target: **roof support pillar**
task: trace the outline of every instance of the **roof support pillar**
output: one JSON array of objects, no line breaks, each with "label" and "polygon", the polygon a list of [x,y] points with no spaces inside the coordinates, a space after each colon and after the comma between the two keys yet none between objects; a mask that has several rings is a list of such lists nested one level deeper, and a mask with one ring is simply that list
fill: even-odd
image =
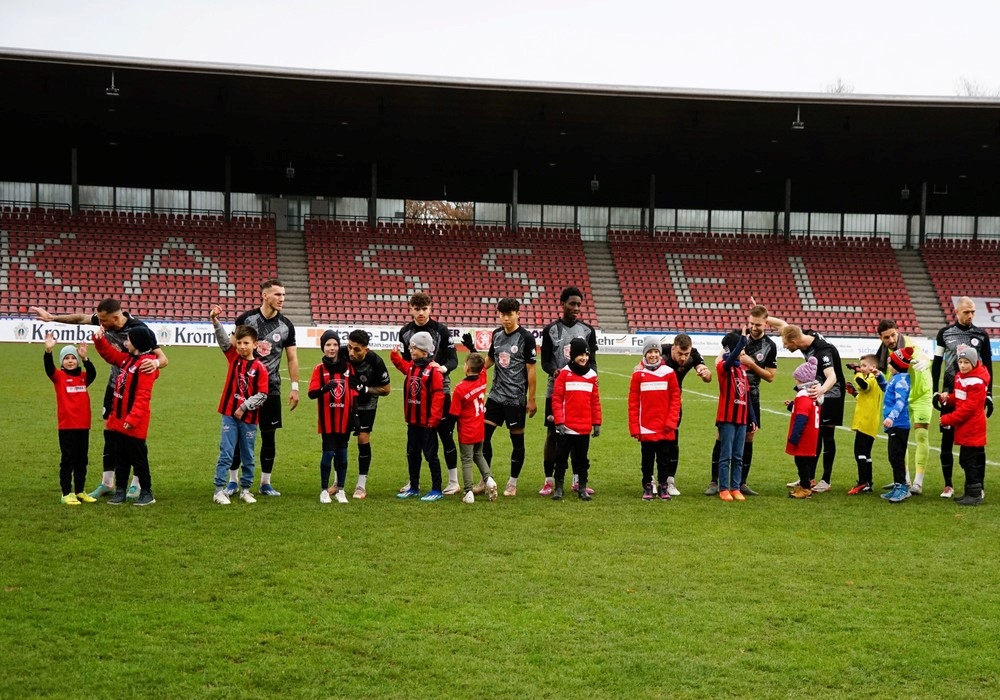
[{"label": "roof support pillar", "polygon": [[[224,218],[226,222],[230,222],[232,218],[231,193],[232,186],[231,183],[231,156],[227,154],[224,161]],[[190,197],[189,199],[189,209],[190,207]]]},{"label": "roof support pillar", "polygon": [[74,146],[71,150],[70,178],[71,184],[71,206],[72,214],[75,215],[79,213],[80,199],[79,193],[78,170],[78,149]]},{"label": "roof support pillar", "polygon": [[783,232],[786,243],[790,240],[790,228],[792,185],[792,179],[788,176],[785,181],[784,214]]},{"label": "roof support pillar", "polygon": [[[926,242],[926,227],[927,205],[927,181],[921,183],[921,191],[920,208],[917,246],[910,247],[918,247]],[[943,236],[943,228],[942,230],[942,238]]]},{"label": "roof support pillar", "polygon": [[514,234],[518,232],[518,191],[519,187],[518,180],[518,169],[514,168],[512,175],[512,187],[511,210],[511,220],[510,222],[511,230]]},{"label": "roof support pillar", "polygon": [[368,224],[373,233],[377,226],[377,163],[373,162],[371,165],[371,189],[368,204]]},{"label": "roof support pillar", "polygon": [[649,182],[649,204],[648,227],[648,232],[652,238],[655,234],[655,182],[655,174],[651,174]]}]

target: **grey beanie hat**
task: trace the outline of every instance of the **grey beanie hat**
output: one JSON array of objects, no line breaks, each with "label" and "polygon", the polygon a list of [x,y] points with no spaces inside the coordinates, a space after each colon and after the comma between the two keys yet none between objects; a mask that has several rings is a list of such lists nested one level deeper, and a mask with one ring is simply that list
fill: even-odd
[{"label": "grey beanie hat", "polygon": [[435,346],[432,336],[427,332],[418,332],[411,337],[409,342],[410,348],[414,347],[428,353],[430,355],[434,354]]},{"label": "grey beanie hat", "polygon": [[649,336],[644,340],[642,352],[644,357],[649,351],[654,349],[661,353],[661,344],[657,338],[653,336]]},{"label": "grey beanie hat", "polygon": [[971,345],[960,345],[957,349],[957,359],[966,359],[975,367],[979,361],[979,355],[977,350]]}]

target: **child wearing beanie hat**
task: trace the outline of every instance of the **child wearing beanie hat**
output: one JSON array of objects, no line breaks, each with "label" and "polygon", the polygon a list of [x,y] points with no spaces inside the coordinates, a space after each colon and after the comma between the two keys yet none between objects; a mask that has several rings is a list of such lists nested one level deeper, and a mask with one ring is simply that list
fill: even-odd
[{"label": "child wearing beanie hat", "polygon": [[160,374],[158,368],[150,373],[141,372],[140,366],[146,359],[154,359],[152,351],[156,344],[154,334],[146,326],[137,326],[128,330],[128,352],[119,351],[106,339],[103,327],[94,332],[94,347],[108,363],[120,368],[106,426],[109,435],[106,448],[110,450],[115,468],[115,490],[107,503],[120,506],[126,499],[126,487],[133,469],[139,481],[139,495],[134,505],[147,506],[155,503],[151,480],[146,439],[149,427],[153,384]]},{"label": "child wearing beanie hat", "polygon": [[723,339],[723,351],[716,359],[716,371],[719,381],[719,395],[716,419],[720,442],[719,465],[719,498],[727,502],[747,500],[739,488],[742,478],[742,465],[747,431],[755,431],[757,419],[749,399],[749,384],[745,366],[739,361],[748,337],[736,332],[729,332]]},{"label": "child wearing beanie hat", "polygon": [[[331,495],[340,504],[348,504],[345,488],[348,459],[348,445],[355,418],[356,383],[353,379],[353,367],[347,360],[347,353],[342,350],[339,333],[334,330],[325,330],[321,337],[322,360],[313,370],[308,392],[309,398],[317,400],[318,412],[318,430],[322,439],[322,451],[320,465],[321,491],[319,495],[320,503],[331,504]],[[330,487],[331,468],[335,474],[335,485]]]},{"label": "child wearing beanie hat", "polygon": [[635,369],[631,379],[628,398],[629,430],[631,437],[639,441],[641,450],[642,499],[648,501],[654,498],[653,468],[655,460],[657,467],[658,496],[662,500],[670,500],[669,485],[669,470],[672,452],[676,450],[677,427],[680,419],[681,395],[680,385],[676,372],[661,359],[661,345],[655,337],[648,337],[643,345],[643,360]]},{"label": "child wearing beanie hat", "polygon": [[984,499],[983,485],[985,472],[985,447],[987,440],[986,414],[985,410],[990,376],[983,363],[979,361],[978,351],[970,345],[959,345],[957,349],[958,372],[955,377],[953,394],[954,410],[949,413],[942,413],[940,420],[942,426],[954,428],[954,442],[960,446],[959,463],[965,473],[965,495],[955,500],[958,505],[980,505]]},{"label": "child wearing beanie hat", "polygon": [[883,400],[883,424],[888,440],[888,457],[893,473],[893,484],[889,491],[881,496],[891,503],[898,503],[910,497],[910,488],[907,480],[905,459],[910,430],[909,406],[910,386],[908,372],[910,361],[912,357],[912,348],[905,347],[893,352],[889,358],[890,377],[886,385]]},{"label": "child wearing beanie hat", "polygon": [[[408,425],[407,434],[406,453],[410,480],[407,489],[397,494],[398,499],[419,498],[423,501],[437,501],[443,499],[441,466],[438,456],[438,444],[437,429],[445,414],[445,395],[443,374],[438,365],[431,357],[434,347],[430,334],[418,331],[410,339],[409,348],[412,361],[404,359],[398,346],[391,351],[390,360],[397,369],[404,374],[404,416]],[[422,456],[427,460],[432,482],[431,490],[421,497],[419,487]]]},{"label": "child wearing beanie hat", "polygon": [[819,437],[819,402],[809,396],[809,389],[818,384],[816,380],[817,361],[815,357],[809,357],[807,361],[796,368],[792,374],[797,383],[795,387],[796,393],[789,407],[792,412],[786,444],[785,452],[793,457],[799,478],[788,497],[796,499],[808,499],[812,497],[811,483],[814,478],[817,465],[817,449]]},{"label": "child wearing beanie hat", "polygon": [[87,388],[96,378],[96,369],[87,357],[87,349],[85,343],[76,348],[69,344],[60,351],[58,368],[53,361],[53,350],[56,341],[52,331],[45,334],[44,369],[55,388],[57,403],[58,431],[61,456],[60,463],[60,483],[62,491],[61,503],[73,506],[96,501],[85,491],[89,448],[89,435],[91,427],[91,406]]},{"label": "child wearing beanie hat", "polygon": [[597,372],[591,367],[589,347],[586,339],[578,337],[572,339],[570,345],[570,362],[556,374],[552,397],[553,418],[557,437],[554,472],[555,484],[552,494],[553,500],[562,500],[564,493],[564,478],[572,457],[573,472],[578,476],[577,492],[580,500],[588,501],[593,498],[587,487],[589,472],[589,444],[591,435],[596,438],[600,435],[602,417]]}]

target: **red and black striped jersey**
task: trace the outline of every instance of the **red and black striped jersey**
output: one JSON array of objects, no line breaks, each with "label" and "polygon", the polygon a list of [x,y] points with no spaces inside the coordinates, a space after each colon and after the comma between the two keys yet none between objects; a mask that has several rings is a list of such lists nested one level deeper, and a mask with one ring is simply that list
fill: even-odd
[{"label": "red and black striped jersey", "polygon": [[[112,401],[106,424],[107,429],[143,440],[147,437],[151,413],[151,397],[154,380],[159,376],[158,368],[151,373],[144,373],[138,368],[145,359],[156,359],[153,354],[134,355],[117,350],[103,337],[94,337],[94,347],[108,363],[121,369],[114,381]],[[125,423],[131,427],[125,429]]]},{"label": "red and black striped jersey", "polygon": [[737,425],[748,425],[750,416],[749,405],[749,385],[745,367],[738,362],[727,368],[721,354],[716,363],[716,371],[719,383],[719,394],[716,424],[723,423],[733,423]]},{"label": "red and black striped jersey", "polygon": [[318,433],[323,434],[346,434],[352,430],[356,395],[356,391],[350,387],[350,380],[353,370],[349,362],[342,362],[343,371],[332,370],[321,361],[314,369],[309,386],[309,396],[318,399]]},{"label": "red and black striped jersey", "polygon": [[232,417],[239,408],[245,405],[245,412],[240,421],[249,424],[257,424],[259,420],[259,410],[268,396],[268,370],[256,356],[244,360],[238,353],[232,344],[224,353],[229,363],[229,369],[220,400],[218,412],[223,415]]},{"label": "red and black striped jersey", "polygon": [[404,416],[408,424],[423,427],[436,428],[443,417],[445,400],[443,375],[437,363],[424,361],[406,361],[399,353],[393,350],[389,357],[395,367],[404,373]]}]

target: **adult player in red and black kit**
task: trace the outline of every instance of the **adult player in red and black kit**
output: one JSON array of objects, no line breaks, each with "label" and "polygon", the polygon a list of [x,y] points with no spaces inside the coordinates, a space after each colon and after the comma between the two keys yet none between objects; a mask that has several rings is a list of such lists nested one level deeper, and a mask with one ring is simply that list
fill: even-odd
[{"label": "adult player in red and black kit", "polygon": [[[546,392],[545,413],[545,422],[547,433],[544,445],[543,462],[545,481],[539,494],[545,496],[552,494],[555,480],[555,464],[557,441],[552,405],[552,397],[556,375],[570,363],[570,344],[574,338],[582,338],[587,342],[590,358],[590,367],[597,372],[596,356],[597,352],[596,332],[590,325],[578,320],[583,300],[582,292],[576,287],[571,286],[563,289],[560,295],[560,302],[562,306],[562,316],[545,327],[542,333],[541,364],[543,369],[549,376]],[[516,496],[516,480],[513,484],[509,483],[504,492],[505,496]],[[573,474],[573,489],[577,488],[578,474]]]},{"label": "adult player in red and black kit", "polygon": [[[711,370],[707,367],[702,356],[698,350],[694,348],[691,337],[684,333],[677,333],[671,343],[661,345],[661,354],[667,366],[674,370],[680,389],[687,373],[692,370],[706,383],[711,382],[712,376]],[[671,497],[680,495],[680,491],[676,487],[675,478],[679,461],[679,431],[682,415],[682,408],[678,420],[678,427],[673,444],[668,447],[667,492]]]},{"label": "adult player in red and black kit", "polygon": [[[120,302],[112,298],[106,298],[100,302],[93,315],[83,313],[54,315],[41,307],[30,307],[40,321],[70,324],[91,325],[103,327],[105,337],[115,349],[126,352],[124,343],[130,329],[138,327],[147,328],[146,324],[136,319],[126,312],[122,312]],[[105,427],[102,482],[89,496],[96,498],[114,491],[114,478],[115,474],[111,446],[115,438]],[[138,367],[143,374],[149,374],[167,366],[169,360],[154,341],[153,349],[156,359],[144,359]],[[103,402],[102,419],[107,420],[111,409],[115,384],[121,368],[112,364]],[[129,499],[138,498],[140,492],[138,477],[134,477],[127,495]]]},{"label": "adult player in red and black kit", "polygon": [[[289,410],[294,410],[299,402],[299,368],[294,325],[281,312],[285,298],[285,287],[278,279],[270,279],[261,284],[262,303],[260,307],[245,312],[236,319],[236,325],[249,325],[258,332],[257,355],[268,370],[269,384],[268,397],[261,409],[259,429],[261,446],[260,458],[261,472],[260,494],[270,496],[281,496],[271,483],[271,478],[276,454],[275,431],[282,427],[280,365],[283,350],[288,360],[288,372],[291,383],[289,395]],[[233,462],[234,469],[238,467],[238,449]]]},{"label": "adult player in red and black kit", "polygon": [[[957,372],[957,349],[959,345],[968,345],[976,350],[990,377],[985,406],[987,418],[993,413],[992,394],[992,371],[990,339],[984,330],[974,325],[975,303],[968,297],[961,297],[954,307],[956,322],[940,330],[937,335],[935,353],[932,365],[932,373],[935,404],[940,407],[943,400],[945,412],[953,407],[953,401],[949,404],[948,400],[954,389],[954,379]],[[952,479],[954,462],[953,450],[954,444],[954,431],[951,427],[941,426],[941,449],[940,456],[945,488],[940,497],[950,498],[954,495]],[[944,366],[943,384],[941,371]]]},{"label": "adult player in red and black kit", "polygon": [[[434,341],[435,349],[430,359],[438,365],[443,379],[445,400],[444,415],[436,429],[444,454],[445,463],[448,474],[448,482],[443,491],[444,495],[456,494],[462,491],[458,481],[458,455],[453,433],[456,420],[450,413],[451,392],[449,374],[458,367],[457,352],[452,344],[451,333],[447,326],[431,318],[431,297],[424,293],[415,293],[410,297],[409,306],[413,320],[402,327],[399,332],[399,341],[402,346],[401,357],[408,362],[412,361],[410,350],[410,339],[418,332],[428,332]],[[409,482],[398,491],[403,494],[411,489]]]}]

